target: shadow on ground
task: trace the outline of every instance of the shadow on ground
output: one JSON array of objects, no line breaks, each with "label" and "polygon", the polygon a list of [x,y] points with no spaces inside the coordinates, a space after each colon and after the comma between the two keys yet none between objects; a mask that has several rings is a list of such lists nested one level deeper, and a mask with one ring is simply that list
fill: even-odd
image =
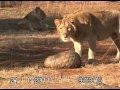
[{"label": "shadow on ground", "polygon": [[[56,38],[44,38],[46,39],[38,38],[32,38],[32,37],[28,39],[24,37],[20,36],[21,38],[20,40],[16,38],[16,32],[20,33],[19,32],[18,28],[17,23],[20,19],[0,19],[0,35],[3,35],[7,38],[0,37],[0,68],[6,68],[10,69],[14,67],[24,67],[38,65],[41,67],[43,67],[43,63],[45,58],[48,56],[56,54],[70,49],[74,50],[73,48],[73,44],[71,43],[64,43],[58,40],[60,39]],[[108,56],[103,57],[107,50],[108,50],[110,46],[111,45],[106,43],[108,42],[104,42],[107,44],[103,45],[101,44],[100,46],[98,43],[97,47],[96,58],[97,58],[96,62],[100,64],[101,63],[109,63],[107,62],[111,59],[109,58],[113,58],[116,53],[115,47],[114,46],[112,47],[107,55]],[[83,51],[83,55],[82,60],[85,64],[87,62],[87,58],[88,46],[86,42],[84,44]],[[12,38],[8,37],[7,34],[12,35],[10,34],[15,34]],[[45,37],[47,36],[41,35],[41,37]],[[46,35],[49,35],[49,33],[46,33]],[[32,32],[31,35],[33,34]],[[26,36],[27,38],[27,35]]]},{"label": "shadow on ground", "polygon": [[[33,66],[37,64],[38,65],[41,67],[43,66],[44,59],[48,56],[56,54],[70,49],[65,46],[64,49],[62,45],[64,45],[64,44],[57,46],[57,44],[55,45],[54,46],[54,41],[58,40],[56,39],[50,39],[48,40],[49,39],[44,40],[42,38],[41,43],[39,39],[37,40],[39,41],[35,40],[30,40],[32,41],[27,40],[27,42],[14,42],[17,40],[10,39],[12,41],[8,41],[10,40],[8,39],[4,39],[0,41],[2,44],[0,46],[0,68],[10,68],[8,69],[15,67],[20,67]],[[51,41],[51,43],[47,43],[47,41],[45,40]],[[59,44],[61,43],[57,43]]]},{"label": "shadow on ground", "polygon": [[[73,44],[71,42],[67,43],[60,42],[58,38],[49,38],[41,39],[37,38],[33,40],[25,38],[27,39],[26,42],[22,42],[26,40],[24,39],[21,40],[17,39],[14,37],[12,40],[7,38],[7,39],[0,40],[1,45],[0,46],[0,68],[6,68],[10,69],[16,67],[24,67],[38,65],[41,67],[43,67],[43,63],[46,57],[51,56],[49,55],[54,55],[61,52],[66,51],[71,49],[74,50],[73,48]],[[109,51],[108,55],[102,58],[102,57],[106,52],[110,45],[97,45],[97,47],[96,58],[99,59],[95,61],[99,63],[107,63],[111,57],[113,57],[115,55],[116,51],[114,45],[113,48]],[[82,59],[84,63],[87,61],[87,56],[88,46],[85,42],[84,44],[83,51],[83,55]]]},{"label": "shadow on ground", "polygon": [[10,32],[18,30],[18,27],[17,22],[21,19],[0,19],[0,32],[7,32],[12,31]]}]

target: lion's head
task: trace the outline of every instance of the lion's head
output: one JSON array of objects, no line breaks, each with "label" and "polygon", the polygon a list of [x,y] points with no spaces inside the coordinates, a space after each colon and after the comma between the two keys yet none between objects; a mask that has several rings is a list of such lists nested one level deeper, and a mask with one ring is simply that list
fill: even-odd
[{"label": "lion's head", "polygon": [[23,18],[22,19],[18,21],[18,27],[21,29],[29,29],[34,31],[35,30],[42,30],[43,27],[42,22],[46,17],[46,15],[43,10],[38,7],[37,7],[34,9]]},{"label": "lion's head", "polygon": [[38,22],[45,19],[46,18],[46,14],[45,13],[41,8],[37,7],[34,9],[23,18],[26,19],[33,22],[39,21]]},{"label": "lion's head", "polygon": [[64,19],[55,19],[54,22],[56,26],[58,32],[62,41],[66,42],[70,41],[71,37],[74,36],[76,29],[75,24],[74,26],[75,21],[76,20],[72,18],[70,19],[62,18]]}]

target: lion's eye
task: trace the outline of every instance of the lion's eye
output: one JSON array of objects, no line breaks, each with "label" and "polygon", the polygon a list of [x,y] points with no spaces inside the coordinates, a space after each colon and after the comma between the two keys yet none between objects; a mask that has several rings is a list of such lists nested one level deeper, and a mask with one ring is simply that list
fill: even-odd
[{"label": "lion's eye", "polygon": [[72,30],[70,29],[72,28],[68,28],[68,31]]}]

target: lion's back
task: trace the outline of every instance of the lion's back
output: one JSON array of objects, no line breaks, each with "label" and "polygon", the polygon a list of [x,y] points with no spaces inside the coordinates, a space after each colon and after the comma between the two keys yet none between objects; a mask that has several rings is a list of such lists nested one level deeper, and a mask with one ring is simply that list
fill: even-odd
[{"label": "lion's back", "polygon": [[[81,27],[85,28],[84,33],[86,33],[88,37],[90,34],[91,33],[96,34],[98,36],[98,40],[103,40],[107,38],[114,32],[118,33],[119,31],[118,26],[119,28],[119,15],[120,15],[119,11],[114,10],[112,11],[89,11],[91,12],[87,11],[79,11],[75,13],[66,15],[65,17],[64,15],[64,19],[69,20],[71,18],[75,19],[79,22],[76,22],[75,26],[78,26],[78,24],[82,24]],[[76,30],[79,30],[79,26],[78,29]]]}]

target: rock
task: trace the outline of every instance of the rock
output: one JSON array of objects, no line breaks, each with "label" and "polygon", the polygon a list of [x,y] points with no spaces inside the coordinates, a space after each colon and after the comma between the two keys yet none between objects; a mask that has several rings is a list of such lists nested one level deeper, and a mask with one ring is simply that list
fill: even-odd
[{"label": "rock", "polygon": [[48,68],[77,68],[81,66],[81,59],[79,55],[73,51],[69,50],[70,51],[67,51],[60,53],[57,54],[52,56],[48,56],[45,60],[44,62],[44,66]]}]

